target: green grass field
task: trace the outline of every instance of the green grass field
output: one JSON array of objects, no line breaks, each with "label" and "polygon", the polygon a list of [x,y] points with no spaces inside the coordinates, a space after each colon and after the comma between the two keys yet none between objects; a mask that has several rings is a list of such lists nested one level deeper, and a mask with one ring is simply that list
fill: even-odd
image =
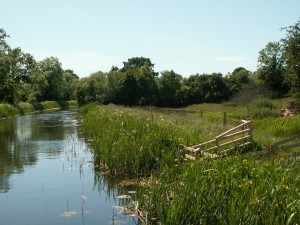
[{"label": "green grass field", "polygon": [[[92,146],[95,152],[94,163],[112,175],[125,179],[148,180],[148,185],[144,185],[139,191],[139,208],[141,217],[147,218],[147,224],[299,224],[300,218],[300,181],[299,148],[285,151],[280,149],[271,153],[256,156],[251,153],[267,149],[270,144],[283,139],[300,133],[299,129],[300,119],[299,115],[289,118],[280,118],[280,110],[285,102],[260,99],[254,102],[241,106],[226,104],[207,104],[191,106],[184,109],[179,109],[129,108],[110,105],[106,106],[90,105],[81,109],[84,116],[84,130],[88,138],[92,140]],[[241,118],[253,118],[254,129],[253,136],[254,145],[244,154],[233,154],[227,157],[214,160],[202,158],[194,162],[178,161],[178,145],[183,144],[187,146],[207,141],[240,123]],[[227,123],[223,126],[223,115],[225,111],[227,116]]]}]

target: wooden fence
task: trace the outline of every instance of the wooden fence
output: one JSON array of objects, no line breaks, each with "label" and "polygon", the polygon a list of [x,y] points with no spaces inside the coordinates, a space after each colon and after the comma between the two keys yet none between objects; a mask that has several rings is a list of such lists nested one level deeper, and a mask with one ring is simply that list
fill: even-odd
[{"label": "wooden fence", "polygon": [[300,147],[300,134],[299,134],[280,141],[273,144],[269,146],[269,151],[273,151],[278,149],[283,150],[287,150],[293,148]]},{"label": "wooden fence", "polygon": [[179,152],[180,158],[185,158],[195,160],[200,157],[204,157],[215,158],[225,155],[232,151],[240,149],[252,143],[253,135],[253,131],[252,120],[242,120],[241,124],[225,132],[211,140],[203,143],[188,147],[181,144],[179,146]]}]

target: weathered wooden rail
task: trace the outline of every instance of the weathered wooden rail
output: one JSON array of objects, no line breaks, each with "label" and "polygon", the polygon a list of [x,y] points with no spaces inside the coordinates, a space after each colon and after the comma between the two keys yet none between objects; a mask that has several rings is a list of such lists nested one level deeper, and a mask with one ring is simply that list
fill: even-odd
[{"label": "weathered wooden rail", "polygon": [[300,134],[293,136],[280,141],[270,145],[268,150],[270,151],[279,150],[286,150],[298,147],[300,147]]},{"label": "weathered wooden rail", "polygon": [[225,132],[211,140],[203,143],[188,147],[181,144],[179,146],[179,154],[181,158],[187,158],[185,159],[195,160],[200,157],[204,157],[215,158],[225,155],[234,150],[238,150],[252,143],[253,135],[253,131],[252,120],[242,120],[241,124]]}]

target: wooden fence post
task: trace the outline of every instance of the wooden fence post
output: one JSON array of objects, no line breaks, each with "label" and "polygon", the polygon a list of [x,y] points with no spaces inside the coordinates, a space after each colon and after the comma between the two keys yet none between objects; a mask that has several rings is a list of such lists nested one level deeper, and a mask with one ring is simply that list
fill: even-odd
[{"label": "wooden fence post", "polygon": [[248,129],[249,128],[250,129],[249,134],[250,135],[249,142],[252,142],[253,138],[253,123],[251,118],[249,121]]},{"label": "wooden fence post", "polygon": [[223,114],[223,125],[224,127],[227,123],[227,114],[225,111]]},{"label": "wooden fence post", "polygon": [[180,164],[183,160],[185,155],[185,146],[183,144],[179,144],[178,149],[178,161]]}]

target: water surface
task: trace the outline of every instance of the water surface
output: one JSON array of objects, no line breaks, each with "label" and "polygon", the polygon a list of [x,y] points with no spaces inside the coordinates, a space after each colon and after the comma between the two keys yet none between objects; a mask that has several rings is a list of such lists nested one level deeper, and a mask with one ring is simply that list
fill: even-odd
[{"label": "water surface", "polygon": [[[83,138],[77,113],[70,111],[58,111],[56,112],[27,115],[4,120],[0,120],[0,225],[17,225],[76,224],[137,224],[137,219],[121,213],[119,205],[124,204],[124,199],[118,199],[117,195],[127,194],[127,189],[117,188],[117,180],[104,176],[93,167],[93,152]],[[130,201],[135,200],[133,195]]]}]

